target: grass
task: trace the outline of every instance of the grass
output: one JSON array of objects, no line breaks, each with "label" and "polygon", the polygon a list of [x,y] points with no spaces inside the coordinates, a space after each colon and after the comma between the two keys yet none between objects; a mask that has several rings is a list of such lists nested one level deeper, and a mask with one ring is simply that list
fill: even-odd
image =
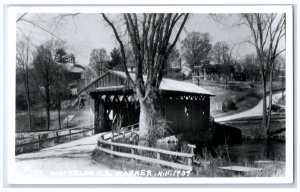
[{"label": "grass", "polygon": [[33,115],[31,117],[31,130],[29,130],[29,123],[27,114],[23,114],[19,115],[16,115],[16,130],[17,134],[19,132],[39,131],[46,131],[46,119],[42,117],[43,118]]},{"label": "grass", "polygon": [[[236,163],[231,161],[232,157],[229,154],[227,145],[217,146],[215,151],[215,155],[211,155],[213,154],[205,148],[203,148],[202,153],[198,153],[195,158],[199,162],[209,162],[203,165],[207,165],[209,166],[197,165],[194,166],[194,170],[192,175],[196,177],[273,177],[284,176],[285,172],[285,164],[280,161],[286,159],[278,155],[274,160],[270,160],[265,154],[261,154],[260,160],[264,160],[270,162],[263,164],[257,164],[251,161],[246,158],[243,159],[242,163]],[[246,173],[242,173],[230,171],[226,171],[218,168],[220,167],[229,166],[233,166],[235,165],[247,167],[253,167],[262,169],[262,171],[257,171]]]},{"label": "grass", "polygon": [[92,159],[99,163],[104,165],[110,168],[111,169],[124,171],[133,170],[152,170],[150,171],[155,172],[164,171],[166,172],[171,169],[170,168],[164,167],[157,164],[152,164],[145,162],[140,161],[126,158],[116,157],[111,157],[110,155],[95,149],[92,154]]},{"label": "grass", "polygon": [[[46,125],[46,115],[44,111],[41,117],[41,115],[39,111],[35,110],[33,110],[31,114],[31,119],[32,123],[31,126],[31,130],[29,130],[29,124],[28,119],[27,112],[20,112],[16,113],[16,133],[36,132],[41,131],[48,131]],[[61,110],[61,128],[63,129],[67,128],[76,127],[82,125],[90,124],[92,119],[92,116],[90,115],[90,111],[89,107],[91,106],[87,106],[84,108],[79,110],[77,107],[74,107],[66,109]],[[59,127],[57,110],[51,110],[50,113],[50,131],[57,130],[59,130]],[[74,115],[74,118],[70,121],[68,123],[64,122],[64,119],[69,115]]]},{"label": "grass", "polygon": [[217,167],[224,166],[224,162],[223,165],[219,165],[221,164],[216,160],[212,160],[210,166],[206,168],[199,166],[196,167],[192,176],[199,177],[281,177],[285,175],[285,166],[280,163],[275,161],[269,164],[262,165],[258,166],[253,163],[249,164],[248,164],[244,167],[251,167],[260,168],[263,170],[259,171],[248,172],[246,173],[237,172],[222,170]]},{"label": "grass", "polygon": [[[285,172],[285,166],[277,161],[273,161],[268,164],[263,164],[258,166],[253,163],[249,162],[245,160],[245,164],[242,166],[250,167],[254,167],[261,168],[263,171],[257,171],[249,173],[238,173],[231,171],[225,171],[218,168],[218,167],[231,165],[230,161],[228,161],[222,156],[213,157],[209,154],[207,154],[205,161],[210,163],[209,165],[204,167],[204,166],[194,164],[192,172],[185,171],[181,171],[181,177],[275,177],[284,176]],[[148,170],[152,173],[151,176],[154,177],[161,173],[169,173],[167,172],[175,173],[179,171],[174,169],[156,164],[152,164],[140,161],[127,158],[115,157],[111,157],[110,155],[95,149],[92,154],[92,159],[98,163],[106,166],[111,169],[115,170],[119,170],[124,172],[131,171],[135,171]],[[165,175],[163,174],[159,177],[174,177],[178,176],[177,174]],[[202,157],[196,157],[203,161]]]}]

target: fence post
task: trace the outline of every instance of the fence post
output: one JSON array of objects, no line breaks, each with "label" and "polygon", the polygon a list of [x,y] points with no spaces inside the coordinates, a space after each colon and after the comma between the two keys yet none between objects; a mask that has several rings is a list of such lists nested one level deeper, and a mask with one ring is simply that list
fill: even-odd
[{"label": "fence post", "polygon": [[59,143],[58,131],[56,131],[56,142]]},{"label": "fence post", "polygon": [[[188,144],[188,147],[192,148],[191,149],[190,153],[193,154],[194,154],[194,149],[197,147],[194,145]],[[188,158],[188,165],[191,166],[192,166],[192,160],[193,156],[192,158]]]},{"label": "fence post", "polygon": [[125,140],[125,129],[123,129],[123,137]]},{"label": "fence post", "polygon": [[188,165],[191,166],[192,166],[192,158],[188,158]]},{"label": "fence post", "polygon": [[134,154],[135,153],[133,148],[131,148],[131,154]]},{"label": "fence post", "polygon": [[[111,148],[111,151],[114,151],[114,146],[112,144],[110,148]],[[111,157],[113,157],[113,154],[111,154]]]},{"label": "fence post", "polygon": [[72,139],[71,134],[71,129],[69,129],[69,139],[71,140]]},{"label": "fence post", "polygon": [[188,148],[189,146],[191,150],[190,153],[193,154],[194,154],[194,149],[197,147],[194,145],[188,144]]},{"label": "fence post", "polygon": [[82,137],[84,137],[84,127],[82,125]]},{"label": "fence post", "polygon": [[160,160],[160,154],[161,153],[157,152],[157,160]]},{"label": "fence post", "polygon": [[38,138],[38,151],[41,147],[41,138],[39,133]]},{"label": "fence post", "polygon": [[111,134],[112,132],[111,141],[114,141],[114,131],[112,129],[112,131]]}]

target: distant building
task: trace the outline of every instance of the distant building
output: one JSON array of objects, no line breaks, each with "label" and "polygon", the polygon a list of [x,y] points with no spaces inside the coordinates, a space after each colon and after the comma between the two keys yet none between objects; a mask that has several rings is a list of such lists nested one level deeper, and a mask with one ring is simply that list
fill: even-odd
[{"label": "distant building", "polygon": [[85,85],[85,77],[84,73],[86,68],[76,62],[75,57],[73,54],[70,54],[67,59],[67,62],[65,63],[60,63],[63,67],[64,68],[66,81],[68,82],[68,87],[70,91],[70,94],[73,96],[77,95],[79,89],[80,91]]},{"label": "distant building", "polygon": [[[127,63],[127,69],[129,73],[132,73],[136,71],[136,68],[134,63],[130,62],[131,63]],[[123,64],[120,64],[116,66],[112,69],[115,70],[120,71],[124,71]]]}]

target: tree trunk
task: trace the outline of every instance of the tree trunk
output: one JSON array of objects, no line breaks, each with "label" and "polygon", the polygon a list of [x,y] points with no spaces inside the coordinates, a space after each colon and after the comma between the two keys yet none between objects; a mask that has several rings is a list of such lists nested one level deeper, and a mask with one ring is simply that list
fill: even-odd
[{"label": "tree trunk", "polygon": [[269,138],[270,132],[271,114],[272,112],[271,107],[272,109],[272,93],[273,95],[272,89],[272,85],[273,77],[272,79],[273,73],[273,68],[271,68],[271,70],[269,78],[269,103],[268,115],[267,122],[266,130],[267,138]]},{"label": "tree trunk", "polygon": [[266,102],[267,104],[266,97],[266,84],[265,77],[262,77],[263,91],[263,114],[262,119],[263,117],[262,122],[262,136],[263,138],[267,138],[267,113],[266,114],[267,110],[267,107]]},{"label": "tree trunk", "polygon": [[40,116],[41,120],[43,116],[42,117],[43,113],[43,106],[41,106]]},{"label": "tree trunk", "polygon": [[58,111],[58,117],[59,129],[63,128],[61,126],[61,112],[60,114],[61,110],[61,86],[63,85],[62,74],[62,70],[60,70],[59,82],[58,87],[58,107],[57,105],[58,109],[57,107]]},{"label": "tree trunk", "polygon": [[47,117],[46,118],[46,123],[47,129],[49,132],[50,128],[50,106],[47,102],[46,107],[46,113]]},{"label": "tree trunk", "polygon": [[27,45],[26,51],[26,55],[25,72],[25,81],[24,81],[26,93],[27,107],[28,117],[29,127],[30,132],[31,130],[31,108],[30,97],[29,80],[29,71],[28,67],[29,55],[29,45]]},{"label": "tree trunk", "polygon": [[61,113],[60,115],[61,109],[61,99],[59,95],[58,102],[58,109],[57,107],[58,111],[58,117],[59,129],[61,129]]},{"label": "tree trunk", "polygon": [[147,142],[148,133],[150,128],[151,128],[151,110],[149,106],[145,101],[145,100],[140,99],[139,101],[140,105],[140,109],[139,124],[139,138],[143,143],[143,141]]},{"label": "tree trunk", "polygon": [[61,131],[61,121],[60,108],[58,108],[58,118],[59,128]]},{"label": "tree trunk", "polygon": [[29,129],[31,132],[31,110],[29,98],[27,98],[27,102],[28,108],[27,106],[28,119],[28,123]]},{"label": "tree trunk", "polygon": [[27,81],[24,82],[24,83],[26,94],[27,110],[28,119],[28,123],[29,131],[31,131],[31,106],[29,93],[28,78]]},{"label": "tree trunk", "polygon": [[50,96],[49,89],[50,88],[46,87],[46,122],[47,130],[50,130]]}]

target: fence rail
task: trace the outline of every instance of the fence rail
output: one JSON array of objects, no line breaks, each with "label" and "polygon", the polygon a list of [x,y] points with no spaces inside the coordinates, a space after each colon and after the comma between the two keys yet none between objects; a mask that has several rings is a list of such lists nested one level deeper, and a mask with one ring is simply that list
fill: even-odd
[{"label": "fence rail", "polygon": [[[73,130],[80,129],[83,127],[85,128],[90,127],[94,125],[94,123],[90,123],[92,124],[88,124],[81,126],[74,127],[62,129],[59,130],[45,131],[37,133],[38,132],[32,132],[30,133],[35,133],[36,135],[27,137],[19,136],[16,137],[16,140],[18,140],[33,139],[35,136],[37,139],[38,135],[48,135],[53,134],[57,132],[59,133],[68,131],[69,129]],[[20,133],[18,134],[22,134],[24,133]]]},{"label": "fence rail", "polygon": [[[37,135],[30,137],[16,138],[16,143],[15,148],[16,148],[16,152],[20,150],[17,150],[18,148],[19,149],[26,146],[35,145],[37,144],[37,147],[34,147],[38,150],[42,148],[44,142],[49,141],[56,141],[56,143],[59,143],[59,139],[63,137],[69,137],[69,140],[72,140],[72,136],[82,134],[83,137],[84,135],[84,134],[91,131],[93,135],[94,133],[94,129],[93,125],[95,124],[89,124],[87,125],[75,127],[68,129],[54,131],[46,133],[41,133]],[[29,142],[21,142],[25,140],[29,140]],[[80,131],[73,132],[71,132],[75,130],[79,130]],[[60,133],[65,133],[66,131],[66,134],[62,134]],[[23,152],[23,150],[20,151]]]},{"label": "fence rail", "polygon": [[[128,144],[114,142],[112,138],[114,137],[111,137],[112,141],[108,141],[109,138],[106,138],[103,136],[98,139],[97,145],[97,149],[101,151],[109,154],[113,156],[116,156],[129,158],[143,161],[162,165],[178,169],[181,169],[191,171],[193,170],[192,164],[192,160],[195,155],[194,154],[194,150],[195,146],[193,145],[188,145],[191,149],[191,153],[185,153],[155,148],[140,146]],[[162,155],[179,157],[184,159],[188,159],[186,164],[184,161],[178,162],[174,162],[162,159]],[[116,147],[120,148],[125,148],[130,149],[130,153],[126,152],[116,151]],[[150,157],[142,156],[143,152],[151,152],[156,155],[152,156],[154,157]],[[119,134],[116,136],[121,136],[125,137],[126,132],[124,130],[123,134]],[[114,135],[112,132],[112,136]],[[132,127],[131,132],[133,129]]]},{"label": "fence rail", "polygon": [[133,124],[128,126],[122,127],[119,131],[119,132],[114,131],[104,134],[101,136],[103,140],[107,140],[110,139],[112,140],[117,139],[117,138],[122,136],[125,137],[125,135],[129,133],[133,133],[134,131],[138,131],[139,129],[139,123],[135,123],[137,124]]}]

